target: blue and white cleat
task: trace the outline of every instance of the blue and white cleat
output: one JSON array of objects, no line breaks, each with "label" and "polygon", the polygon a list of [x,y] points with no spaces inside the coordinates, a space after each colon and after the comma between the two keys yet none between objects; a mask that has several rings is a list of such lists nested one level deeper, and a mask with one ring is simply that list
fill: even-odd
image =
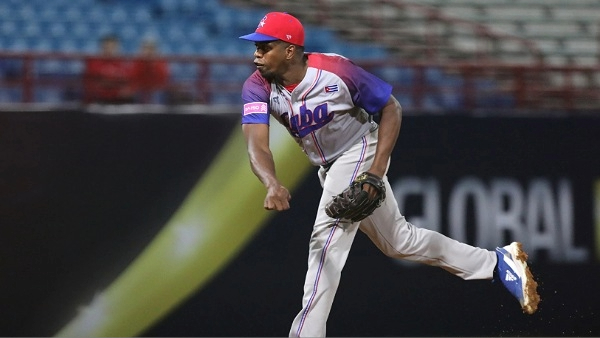
[{"label": "blue and white cleat", "polygon": [[496,253],[498,258],[497,271],[497,278],[501,280],[503,284],[512,295],[516,297],[525,313],[532,314],[537,311],[538,305],[540,301],[540,297],[537,291],[538,284],[534,279],[527,265],[528,255],[523,251],[521,242],[514,242],[509,245],[496,248]]}]

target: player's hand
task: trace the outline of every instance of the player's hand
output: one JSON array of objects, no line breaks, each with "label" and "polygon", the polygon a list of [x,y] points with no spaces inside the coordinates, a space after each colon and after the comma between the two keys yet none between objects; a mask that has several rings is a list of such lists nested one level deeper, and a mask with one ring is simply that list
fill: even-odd
[{"label": "player's hand", "polygon": [[[367,183],[363,185],[363,189],[362,190],[367,192],[369,197],[369,199],[374,199],[379,194],[379,190],[375,187],[372,185],[368,183]],[[381,178],[386,173],[384,172],[383,171],[380,175],[380,172],[370,169],[368,172],[375,175],[376,176]]]},{"label": "player's hand", "polygon": [[367,183],[363,185],[362,190],[368,193],[368,195],[369,199],[373,199],[377,197],[378,191],[374,186],[368,183]]},{"label": "player's hand", "polygon": [[289,201],[291,200],[291,196],[287,188],[281,185],[268,188],[266,197],[264,201],[264,208],[267,210],[274,210],[281,211],[289,209],[290,207]]}]

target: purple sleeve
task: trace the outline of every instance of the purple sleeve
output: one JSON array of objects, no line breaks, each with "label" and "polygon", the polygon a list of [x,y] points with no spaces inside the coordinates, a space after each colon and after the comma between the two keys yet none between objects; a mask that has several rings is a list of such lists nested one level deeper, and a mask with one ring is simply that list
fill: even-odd
[{"label": "purple sleeve", "polygon": [[242,116],[242,124],[269,124],[269,114],[268,105],[270,94],[270,85],[256,70],[244,83],[242,90],[243,109]]},{"label": "purple sleeve", "polygon": [[341,55],[313,53],[309,55],[309,62],[311,62],[316,66],[332,72],[338,75],[348,87],[354,104],[365,109],[370,114],[378,114],[388,101],[392,92],[392,86],[386,82]]},{"label": "purple sleeve", "polygon": [[371,115],[379,113],[388,101],[392,92],[392,86],[369,72],[358,66],[351,64],[354,66],[348,76],[349,82],[346,82],[352,95],[353,102],[358,106],[363,107]]}]

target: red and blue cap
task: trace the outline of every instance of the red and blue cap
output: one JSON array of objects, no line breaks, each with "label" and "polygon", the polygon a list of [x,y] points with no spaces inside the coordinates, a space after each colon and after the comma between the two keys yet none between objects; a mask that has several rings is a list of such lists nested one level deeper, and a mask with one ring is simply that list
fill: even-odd
[{"label": "red and blue cap", "polygon": [[254,33],[241,36],[238,38],[255,42],[262,42],[279,40],[300,46],[304,46],[304,28],[298,19],[288,13],[280,12],[270,12],[265,15],[259,23]]}]

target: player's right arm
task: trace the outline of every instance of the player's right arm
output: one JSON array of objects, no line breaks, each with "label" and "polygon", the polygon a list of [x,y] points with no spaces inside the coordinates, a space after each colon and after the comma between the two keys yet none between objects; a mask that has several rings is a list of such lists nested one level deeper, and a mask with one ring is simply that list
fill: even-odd
[{"label": "player's right arm", "polygon": [[269,126],[266,124],[243,124],[242,128],[246,141],[249,159],[252,171],[265,186],[267,190],[267,194],[264,201],[264,208],[268,210],[276,210],[280,211],[289,209],[289,202],[291,196],[287,188],[282,185],[277,178],[275,168],[274,160],[269,147]]},{"label": "player's right arm", "polygon": [[242,129],[247,145],[247,150],[251,168],[253,172],[268,190],[264,202],[264,208],[268,210],[276,210],[280,211],[290,209],[289,201],[291,198],[289,191],[281,184],[276,175],[275,165],[272,153],[269,144],[269,129],[270,117],[268,105],[270,92],[270,85],[257,71],[245,81],[242,91],[242,97],[244,104],[242,118]]}]

